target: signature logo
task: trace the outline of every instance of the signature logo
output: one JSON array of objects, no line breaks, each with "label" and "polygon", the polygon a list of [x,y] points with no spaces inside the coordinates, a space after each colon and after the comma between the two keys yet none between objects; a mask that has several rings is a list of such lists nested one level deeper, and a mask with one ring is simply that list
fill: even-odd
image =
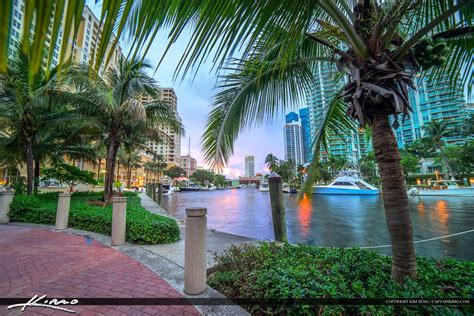
[{"label": "signature logo", "polygon": [[77,298],[70,301],[63,299],[59,300],[54,298],[52,299],[46,299],[46,295],[39,296],[35,295],[27,303],[23,303],[11,305],[8,306],[7,309],[20,308],[22,312],[28,307],[38,307],[49,308],[54,310],[58,310],[71,313],[76,313],[76,311],[71,310],[58,305],[76,305],[78,302]]}]

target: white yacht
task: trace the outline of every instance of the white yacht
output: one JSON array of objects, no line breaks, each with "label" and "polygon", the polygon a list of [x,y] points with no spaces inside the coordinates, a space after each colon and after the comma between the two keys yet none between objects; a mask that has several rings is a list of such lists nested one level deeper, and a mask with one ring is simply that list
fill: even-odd
[{"label": "white yacht", "polygon": [[269,192],[269,187],[268,182],[263,181],[260,183],[259,190],[262,192]]},{"label": "white yacht", "polygon": [[474,187],[460,187],[455,181],[451,180],[443,180],[434,182],[430,188],[418,188],[414,187],[408,191],[408,194],[414,196],[470,196],[474,197]]},{"label": "white yacht", "polygon": [[313,186],[313,194],[332,195],[377,195],[381,192],[379,189],[361,179],[359,172],[356,170],[341,170],[335,180],[332,181],[329,185],[323,186]]}]

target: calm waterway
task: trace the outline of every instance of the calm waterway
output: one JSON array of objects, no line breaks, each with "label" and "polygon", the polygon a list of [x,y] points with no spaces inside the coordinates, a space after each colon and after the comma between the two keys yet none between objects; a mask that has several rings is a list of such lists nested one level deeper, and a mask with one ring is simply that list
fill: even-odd
[{"label": "calm waterway", "polygon": [[[348,247],[352,246],[367,247],[380,246],[391,244],[387,229],[381,196],[355,196],[313,195],[313,199],[298,200],[296,195],[285,194],[286,216],[288,238],[290,242],[322,246],[335,246]],[[264,240],[274,239],[269,193],[248,188],[202,192],[178,192],[172,195],[163,197],[163,207],[172,215],[184,220],[186,207],[206,207],[208,211],[208,227],[228,233]],[[474,197],[410,197],[410,209],[414,230],[414,239],[417,241],[454,234],[474,229]],[[415,244],[418,255],[438,257],[449,257],[466,260],[474,261],[474,231],[454,236]],[[390,255],[390,247],[374,248],[374,250]]]}]

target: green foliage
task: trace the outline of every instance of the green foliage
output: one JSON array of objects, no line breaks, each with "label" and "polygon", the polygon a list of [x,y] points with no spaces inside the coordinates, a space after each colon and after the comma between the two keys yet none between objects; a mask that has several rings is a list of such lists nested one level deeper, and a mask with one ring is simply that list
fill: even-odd
[{"label": "green foliage", "polygon": [[415,57],[420,65],[426,70],[434,66],[441,66],[446,63],[448,55],[450,51],[449,47],[447,45],[446,39],[442,38],[439,38],[433,41],[432,37],[424,37],[414,48]]},{"label": "green foliage", "polygon": [[445,147],[444,151],[444,155],[445,155],[453,172],[462,177],[466,176],[474,172],[474,139],[461,146],[451,146]]},{"label": "green foliage", "polygon": [[419,161],[417,157],[414,155],[410,153],[403,151],[405,152],[401,152],[401,164],[403,168],[405,176],[411,173],[416,173],[418,168]]},{"label": "green foliage", "polygon": [[214,181],[215,174],[212,172],[205,170],[197,170],[193,172],[193,173],[190,177],[191,180],[202,185],[210,183],[213,183]]},{"label": "green foliage", "polygon": [[64,163],[58,163],[52,167],[43,169],[43,176],[56,179],[61,182],[66,183],[69,187],[71,192],[73,192],[74,187],[80,183],[84,184],[97,185],[98,182],[95,180],[95,176],[94,172],[84,171],[74,166]]},{"label": "green foliage", "polygon": [[213,183],[218,187],[225,187],[227,186],[227,182],[225,176],[216,174],[215,173]]},{"label": "green foliage", "polygon": [[186,171],[183,169],[177,166],[171,166],[171,167],[165,170],[164,169],[164,174],[168,176],[172,179],[177,178],[181,176],[186,174]]},{"label": "green foliage", "polygon": [[[123,192],[127,199],[126,230],[126,240],[133,243],[144,244],[172,243],[179,240],[179,228],[177,224],[173,219],[148,212],[140,205],[140,198],[131,192]],[[112,204],[104,207],[89,204],[90,200],[98,200],[103,196],[103,192],[78,192],[72,194],[69,218],[69,227],[90,231],[107,235],[111,235],[112,219]],[[34,196],[16,195],[11,205],[11,209],[9,213],[12,222],[13,221],[42,224],[54,225],[56,213],[58,193],[45,193]]]},{"label": "green foliage", "polygon": [[406,151],[413,154],[419,158],[430,158],[435,156],[435,153],[436,149],[433,143],[430,138],[426,137],[423,137],[416,140],[410,144],[406,146]]},{"label": "green foliage", "polygon": [[[210,276],[208,284],[229,297],[260,299],[269,298],[359,298],[470,298],[474,290],[474,263],[445,258],[441,259],[417,257],[418,276],[416,280],[409,279],[402,285],[391,280],[391,258],[371,251],[354,248],[326,248],[302,245],[279,244],[262,242],[259,246],[249,245],[233,246],[221,255],[216,256],[218,270]],[[447,315],[462,312],[468,314],[474,312],[473,306],[401,306],[396,308],[392,306],[323,306],[315,307],[294,305],[283,307],[248,307],[252,314],[259,315],[268,314],[298,315],[371,314],[375,315],[406,314],[420,315],[427,314]]]}]

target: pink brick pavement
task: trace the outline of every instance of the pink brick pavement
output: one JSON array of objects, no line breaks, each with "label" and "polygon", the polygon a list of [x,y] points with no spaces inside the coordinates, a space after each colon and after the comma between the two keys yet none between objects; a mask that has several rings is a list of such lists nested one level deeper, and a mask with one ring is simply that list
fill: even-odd
[{"label": "pink brick pavement", "polygon": [[[5,225],[0,225],[0,297],[32,297],[36,295],[45,295],[49,298],[59,297],[78,298],[85,297],[89,298],[100,297],[153,298],[162,297],[178,298],[182,296],[160,277],[143,265],[124,254],[110,247],[105,246],[93,240],[88,240],[84,237],[61,232],[51,231],[44,229]],[[68,308],[76,311],[81,315],[200,315],[193,306],[84,306],[76,305]],[[73,314],[35,307],[30,307],[21,315],[75,315]],[[5,306],[0,306],[0,315],[10,314],[19,314],[19,310],[7,310]]]}]

